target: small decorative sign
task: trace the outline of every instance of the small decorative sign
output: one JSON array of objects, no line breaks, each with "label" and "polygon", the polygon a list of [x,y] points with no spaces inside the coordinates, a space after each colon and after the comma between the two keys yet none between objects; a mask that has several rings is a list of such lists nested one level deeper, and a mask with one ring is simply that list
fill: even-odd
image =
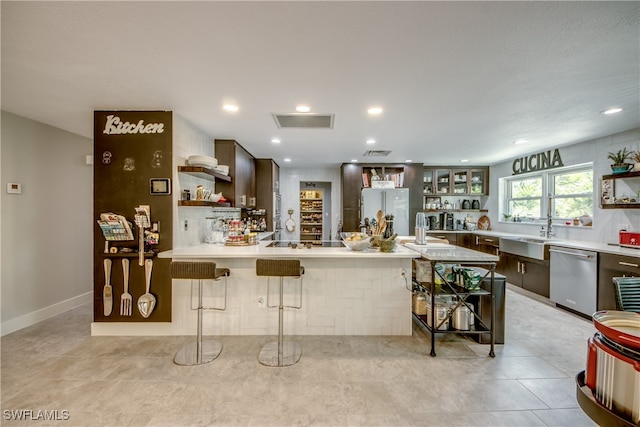
[{"label": "small decorative sign", "polygon": [[372,181],[371,184],[371,188],[391,189],[395,188],[395,182],[393,181],[384,181],[378,180],[380,181]]},{"label": "small decorative sign", "polygon": [[552,154],[551,150],[531,155],[527,157],[518,158],[514,160],[512,165],[513,175],[517,175],[525,173],[556,168],[564,166],[558,149],[554,149]]},{"label": "small decorative sign", "polygon": [[127,121],[123,122],[120,117],[112,114],[106,117],[106,123],[102,134],[112,135],[115,134],[148,134],[163,133],[165,129],[164,123],[145,123],[142,119],[135,123],[131,123]]}]

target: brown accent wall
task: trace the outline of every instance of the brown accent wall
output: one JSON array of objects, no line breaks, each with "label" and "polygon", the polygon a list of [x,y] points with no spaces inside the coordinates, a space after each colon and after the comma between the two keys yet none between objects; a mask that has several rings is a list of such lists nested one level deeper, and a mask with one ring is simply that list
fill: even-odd
[{"label": "brown accent wall", "polygon": [[[161,260],[150,254],[145,255],[153,260],[150,292],[157,298],[155,308],[148,318],[142,317],[137,307],[137,300],[145,291],[145,278],[144,267],[138,264],[138,253],[124,254],[105,253],[105,239],[97,223],[101,213],[110,212],[122,215],[135,226],[135,206],[150,205],[151,221],[159,221],[159,243],[151,247],[154,253],[172,248],[172,195],[150,195],[150,178],[172,178],[172,112],[162,111],[94,111],[94,118],[94,322],[170,322],[172,298],[168,259]],[[130,260],[129,293],[133,295],[132,316],[120,316],[120,300],[123,288],[122,260],[125,256]],[[103,289],[105,282],[103,262],[107,257],[112,260],[111,284],[113,291],[113,310],[110,316],[103,316]],[[109,119],[112,115],[110,130],[117,129],[112,117],[119,117],[121,122],[128,122],[137,126],[129,129],[138,133],[104,133]],[[163,123],[163,132],[141,133],[143,129],[148,132],[153,129],[141,127],[153,123]],[[136,251],[138,247],[136,227],[136,240],[129,242],[114,242],[112,246],[129,247]],[[130,163],[128,159],[133,159],[133,170]]]}]

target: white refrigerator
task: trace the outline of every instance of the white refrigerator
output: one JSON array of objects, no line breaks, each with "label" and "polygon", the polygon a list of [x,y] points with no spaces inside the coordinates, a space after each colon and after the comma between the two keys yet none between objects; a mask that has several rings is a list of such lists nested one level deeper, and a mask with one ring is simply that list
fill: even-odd
[{"label": "white refrigerator", "polygon": [[405,188],[385,189],[364,188],[361,194],[361,220],[363,223],[365,218],[377,218],[377,214],[378,210],[382,210],[385,216],[390,214],[394,216],[394,225],[393,223],[394,232],[401,236],[409,236],[409,189]]}]

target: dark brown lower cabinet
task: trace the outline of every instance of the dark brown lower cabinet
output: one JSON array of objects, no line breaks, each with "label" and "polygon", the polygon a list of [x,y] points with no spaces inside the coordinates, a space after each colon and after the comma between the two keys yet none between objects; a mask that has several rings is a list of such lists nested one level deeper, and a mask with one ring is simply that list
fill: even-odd
[{"label": "dark brown lower cabinet", "polygon": [[436,231],[428,231],[427,234],[428,236],[436,238],[441,239],[447,240],[450,244],[454,245],[458,245],[458,233],[452,232],[440,231],[434,230]]},{"label": "dark brown lower cabinet", "polygon": [[547,298],[549,297],[550,284],[549,269],[549,260],[538,260],[514,255],[506,253],[500,253],[499,272],[505,276],[508,282],[512,284]]},{"label": "dark brown lower cabinet", "polygon": [[499,255],[499,245],[500,241],[498,237],[495,237],[483,235],[473,234],[472,237],[472,243],[475,245],[472,249],[476,250],[493,255]]},{"label": "dark brown lower cabinet", "polygon": [[636,257],[609,254],[607,253],[599,253],[599,257],[597,303],[597,310],[616,310],[616,301],[614,284],[612,279],[615,277],[640,277],[640,258]]},{"label": "dark brown lower cabinet", "polygon": [[457,242],[458,246],[494,255],[499,255],[499,245],[500,239],[497,237],[490,236],[472,233],[457,233]]}]

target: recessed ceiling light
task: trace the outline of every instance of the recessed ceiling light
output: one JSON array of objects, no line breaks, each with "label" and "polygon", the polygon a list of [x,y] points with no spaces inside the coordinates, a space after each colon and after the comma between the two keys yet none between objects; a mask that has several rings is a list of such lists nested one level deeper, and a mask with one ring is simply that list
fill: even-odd
[{"label": "recessed ceiling light", "polygon": [[291,162],[291,159],[289,158],[284,158],[284,162]]},{"label": "recessed ceiling light", "polygon": [[353,163],[357,163],[359,161],[357,159],[353,159],[349,162]]},{"label": "recessed ceiling light", "polygon": [[275,144],[277,144],[281,143],[281,140],[277,138],[273,138],[272,140],[271,138],[271,142]]},{"label": "recessed ceiling light", "polygon": [[612,108],[602,111],[602,114],[607,115],[609,115],[621,112],[624,109],[617,107],[613,107],[615,108]]},{"label": "recessed ceiling light", "polygon": [[520,145],[520,144],[524,144],[528,142],[528,140],[524,139],[518,139],[514,141],[513,140],[513,144]]},{"label": "recessed ceiling light", "polygon": [[239,109],[240,108],[236,105],[232,104],[225,104],[222,108],[226,111],[233,112],[237,112]]},{"label": "recessed ceiling light", "polygon": [[376,140],[375,142],[375,139],[368,139],[367,141],[366,139],[366,144],[375,144]]},{"label": "recessed ceiling light", "polygon": [[463,163],[467,163],[470,161],[467,159],[461,159],[460,162]]},{"label": "recessed ceiling light", "polygon": [[300,105],[295,107],[297,112],[306,113],[310,111],[310,107],[305,105]]},{"label": "recessed ceiling light", "polygon": [[404,161],[407,163],[411,163],[413,161],[409,159],[408,159]]},{"label": "recessed ceiling light", "polygon": [[367,110],[368,114],[373,115],[377,115],[381,114],[383,110],[382,109],[381,107],[372,107]]}]

